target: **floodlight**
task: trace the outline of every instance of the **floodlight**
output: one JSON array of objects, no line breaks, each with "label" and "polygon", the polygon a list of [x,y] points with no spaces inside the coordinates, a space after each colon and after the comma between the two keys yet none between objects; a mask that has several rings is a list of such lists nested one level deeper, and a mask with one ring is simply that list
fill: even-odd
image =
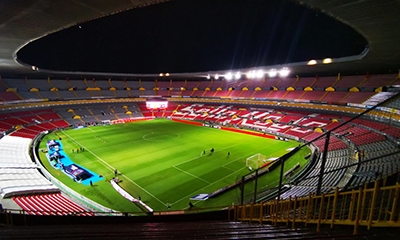
[{"label": "floodlight", "polygon": [[255,75],[256,78],[262,78],[264,75],[264,71],[260,69],[260,70],[257,71]]},{"label": "floodlight", "polygon": [[216,74],[215,77],[216,80],[219,79],[219,74]]},{"label": "floodlight", "polygon": [[308,61],[307,65],[316,65],[317,63],[317,61],[315,60],[311,60],[309,61]]},{"label": "floodlight", "polygon": [[226,81],[227,80],[231,80],[233,77],[231,72],[228,72],[225,76]]},{"label": "floodlight", "polygon": [[208,79],[210,79],[210,75],[208,73],[207,78]]},{"label": "floodlight", "polygon": [[235,79],[237,80],[241,78],[241,73],[239,72],[238,71],[235,75]]},{"label": "floodlight", "polygon": [[272,78],[276,76],[277,74],[277,73],[276,69],[272,69],[268,72],[268,76]]},{"label": "floodlight", "polygon": [[289,75],[290,71],[288,68],[284,68],[279,71],[279,76],[282,77],[287,77]]},{"label": "floodlight", "polygon": [[328,64],[332,63],[332,59],[330,58],[326,58],[322,60],[323,64]]},{"label": "floodlight", "polygon": [[255,72],[256,71],[252,70],[250,71],[246,74],[247,78],[251,78],[249,79],[255,78]]},{"label": "floodlight", "polygon": [[161,77],[165,75],[162,73],[159,74],[160,78]]},{"label": "floodlight", "polygon": [[168,73],[166,73],[165,76],[170,76],[170,74]]}]

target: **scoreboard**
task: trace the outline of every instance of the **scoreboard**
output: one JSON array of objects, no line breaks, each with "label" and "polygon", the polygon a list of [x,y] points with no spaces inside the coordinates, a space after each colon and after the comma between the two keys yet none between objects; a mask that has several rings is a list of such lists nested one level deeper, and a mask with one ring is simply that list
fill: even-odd
[{"label": "scoreboard", "polygon": [[146,105],[147,109],[166,109],[168,106],[168,101],[166,100],[158,99],[156,100],[148,100],[146,101]]}]

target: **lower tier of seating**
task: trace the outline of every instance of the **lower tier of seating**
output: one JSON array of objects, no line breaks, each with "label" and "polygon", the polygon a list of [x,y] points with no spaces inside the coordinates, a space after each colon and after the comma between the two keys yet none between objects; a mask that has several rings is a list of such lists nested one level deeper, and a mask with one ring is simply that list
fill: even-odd
[{"label": "lower tier of seating", "polygon": [[50,194],[31,195],[25,196],[15,196],[12,198],[27,214],[34,215],[63,215],[86,216],[94,216],[94,214],[83,208],[74,203],[60,193],[54,193]]}]

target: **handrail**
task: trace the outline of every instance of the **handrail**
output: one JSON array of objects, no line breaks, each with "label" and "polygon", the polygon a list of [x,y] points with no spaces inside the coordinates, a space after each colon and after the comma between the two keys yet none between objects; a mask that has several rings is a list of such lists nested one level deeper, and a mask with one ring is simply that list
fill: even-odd
[{"label": "handrail", "polygon": [[279,201],[275,200],[256,204],[235,205],[235,214],[234,219],[241,221],[256,221],[261,223],[266,222],[277,224],[278,223],[283,223],[294,228],[297,223],[312,224],[316,224],[318,232],[322,224],[327,224],[332,227],[335,225],[353,225],[354,229],[353,233],[357,235],[359,226],[365,226],[369,229],[372,227],[400,227],[400,205],[400,183],[392,186],[380,187],[380,182],[376,181],[374,187],[370,188],[363,186],[358,189],[344,192],[340,192],[337,187],[333,193],[316,196],[309,194],[309,197],[283,199]]}]

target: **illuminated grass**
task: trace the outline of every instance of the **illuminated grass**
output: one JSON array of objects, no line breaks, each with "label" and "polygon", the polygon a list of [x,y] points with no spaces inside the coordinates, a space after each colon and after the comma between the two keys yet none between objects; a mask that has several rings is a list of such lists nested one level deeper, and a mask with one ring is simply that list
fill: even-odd
[{"label": "illuminated grass", "polygon": [[[135,197],[141,196],[142,200],[154,210],[159,211],[167,210],[166,205],[170,204],[172,209],[186,209],[191,196],[202,193],[211,193],[238,180],[250,171],[245,166],[246,158],[257,153],[270,157],[278,157],[287,153],[287,149],[297,146],[297,142],[291,141],[287,142],[264,138],[238,133],[180,123],[162,119],[147,121],[116,125],[101,126],[79,129],[73,129],[57,132],[57,136],[53,133],[46,136],[39,147],[45,148],[45,142],[50,139],[57,139],[61,137],[66,152],[74,162],[104,177],[105,181],[97,182],[94,187],[86,186],[73,181],[65,175],[49,166],[42,152],[41,159],[52,174],[74,190],[98,202],[103,205],[119,211],[128,212],[141,212],[139,208],[119,195],[106,180],[113,178],[115,168],[122,174],[118,176],[122,181],[120,185]],[[233,190],[221,195],[214,199],[194,203],[198,207],[226,206],[238,201],[238,190]],[[266,175],[259,180],[259,187],[271,186],[277,182],[278,173],[275,171]],[[305,148],[285,165],[286,170],[298,162],[304,165],[304,156],[310,152]],[[72,149],[83,147],[86,151],[82,153],[72,153]],[[215,154],[209,154],[211,147],[215,149]],[[201,156],[204,149],[206,154]]]}]

